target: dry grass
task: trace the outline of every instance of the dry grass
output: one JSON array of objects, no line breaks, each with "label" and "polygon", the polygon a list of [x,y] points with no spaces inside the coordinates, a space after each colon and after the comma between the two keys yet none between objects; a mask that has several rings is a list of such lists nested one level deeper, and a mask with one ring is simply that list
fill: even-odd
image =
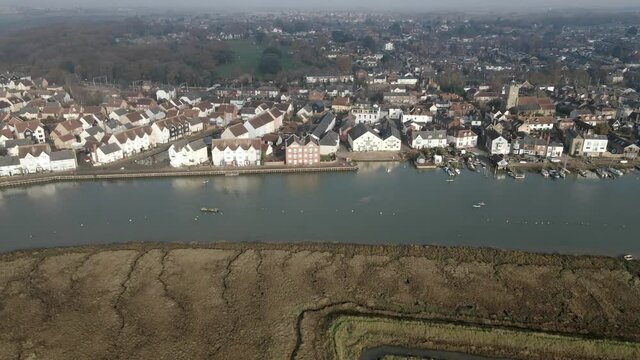
[{"label": "dry grass", "polygon": [[390,344],[411,347],[421,344],[427,345],[429,349],[451,351],[457,351],[488,356],[508,356],[515,359],[536,359],[543,358],[568,359],[640,359],[640,344],[611,340],[588,339],[537,332],[513,330],[497,328],[488,328],[397,319],[355,316],[343,316],[334,320],[328,331],[329,341],[335,347],[334,360],[357,359],[364,349]]}]

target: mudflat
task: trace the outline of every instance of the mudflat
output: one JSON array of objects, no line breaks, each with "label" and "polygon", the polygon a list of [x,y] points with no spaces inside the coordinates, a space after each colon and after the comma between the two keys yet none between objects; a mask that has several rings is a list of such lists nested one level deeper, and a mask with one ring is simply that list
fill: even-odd
[{"label": "mudflat", "polygon": [[[336,319],[344,316],[461,325],[506,331],[517,330],[590,339],[616,341],[616,346],[636,346],[640,339],[640,265],[636,262],[606,257],[549,255],[487,249],[455,248],[424,246],[378,246],[323,244],[218,243],[205,245],[173,244],[132,244],[96,247],[81,247],[14,252],[0,255],[0,359],[337,359],[330,333]],[[535,350],[521,351],[504,342],[499,346],[484,347],[458,343],[451,348],[486,355],[509,355],[514,358],[531,359],[543,358]],[[350,328],[341,329],[341,346],[348,346]],[[429,343],[415,334],[404,337],[421,346]],[[544,357],[571,358],[570,354],[544,353]],[[635,354],[633,349],[622,349],[621,354]],[[385,342],[401,344],[386,336]],[[446,341],[437,347],[447,350]]]}]

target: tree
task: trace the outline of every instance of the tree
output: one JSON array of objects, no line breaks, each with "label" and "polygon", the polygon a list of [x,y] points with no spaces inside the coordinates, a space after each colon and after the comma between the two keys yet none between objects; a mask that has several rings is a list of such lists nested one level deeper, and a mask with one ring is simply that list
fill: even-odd
[{"label": "tree", "polygon": [[377,44],[374,38],[373,37],[368,35],[360,39],[361,46],[373,52],[377,50]]},{"label": "tree", "polygon": [[601,135],[608,135],[609,131],[609,125],[605,123],[600,123],[595,126],[595,130],[596,134]]},{"label": "tree", "polygon": [[352,60],[350,56],[341,56],[336,59],[336,64],[339,70],[342,74],[349,73],[352,71]]},{"label": "tree", "polygon": [[276,74],[282,70],[282,67],[280,59],[277,55],[271,53],[267,53],[262,57],[260,62],[258,66],[258,72],[265,74]]}]

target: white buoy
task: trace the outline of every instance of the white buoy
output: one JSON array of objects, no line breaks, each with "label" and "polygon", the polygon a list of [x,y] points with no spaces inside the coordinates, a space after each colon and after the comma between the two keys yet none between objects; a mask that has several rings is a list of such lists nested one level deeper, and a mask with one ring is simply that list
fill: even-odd
[{"label": "white buoy", "polygon": [[82,223],[81,222],[80,227],[84,227],[84,224]]},{"label": "white buoy", "polygon": [[351,212],[354,213],[354,210],[352,208]]},{"label": "white buoy", "polygon": [[381,212],[378,214],[383,215],[383,212]]},{"label": "white buoy", "polygon": [[130,217],[129,222],[132,222],[132,219]]}]

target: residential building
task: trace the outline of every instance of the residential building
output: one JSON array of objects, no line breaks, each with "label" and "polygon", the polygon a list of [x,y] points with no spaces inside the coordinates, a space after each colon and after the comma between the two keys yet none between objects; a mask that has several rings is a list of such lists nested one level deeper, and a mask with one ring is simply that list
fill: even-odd
[{"label": "residential building", "polygon": [[510,146],[510,142],[498,132],[492,129],[485,132],[485,146],[488,151],[490,155],[508,155],[511,150]]},{"label": "residential building", "polygon": [[212,147],[211,152],[212,162],[214,166],[256,166],[261,165],[261,159],[262,155],[260,139],[254,139],[214,139],[212,142]]},{"label": "residential building", "polygon": [[320,162],[320,146],[317,139],[311,136],[298,137],[297,135],[292,135],[285,140],[285,163],[288,165],[312,165]]},{"label": "residential building", "polygon": [[207,144],[201,139],[188,143],[185,141],[180,141],[171,145],[168,151],[171,167],[177,167],[200,165],[209,161]]},{"label": "residential building", "polygon": [[442,147],[446,147],[448,144],[447,134],[446,130],[426,130],[422,131],[411,131],[411,147],[415,149],[431,148]]}]

